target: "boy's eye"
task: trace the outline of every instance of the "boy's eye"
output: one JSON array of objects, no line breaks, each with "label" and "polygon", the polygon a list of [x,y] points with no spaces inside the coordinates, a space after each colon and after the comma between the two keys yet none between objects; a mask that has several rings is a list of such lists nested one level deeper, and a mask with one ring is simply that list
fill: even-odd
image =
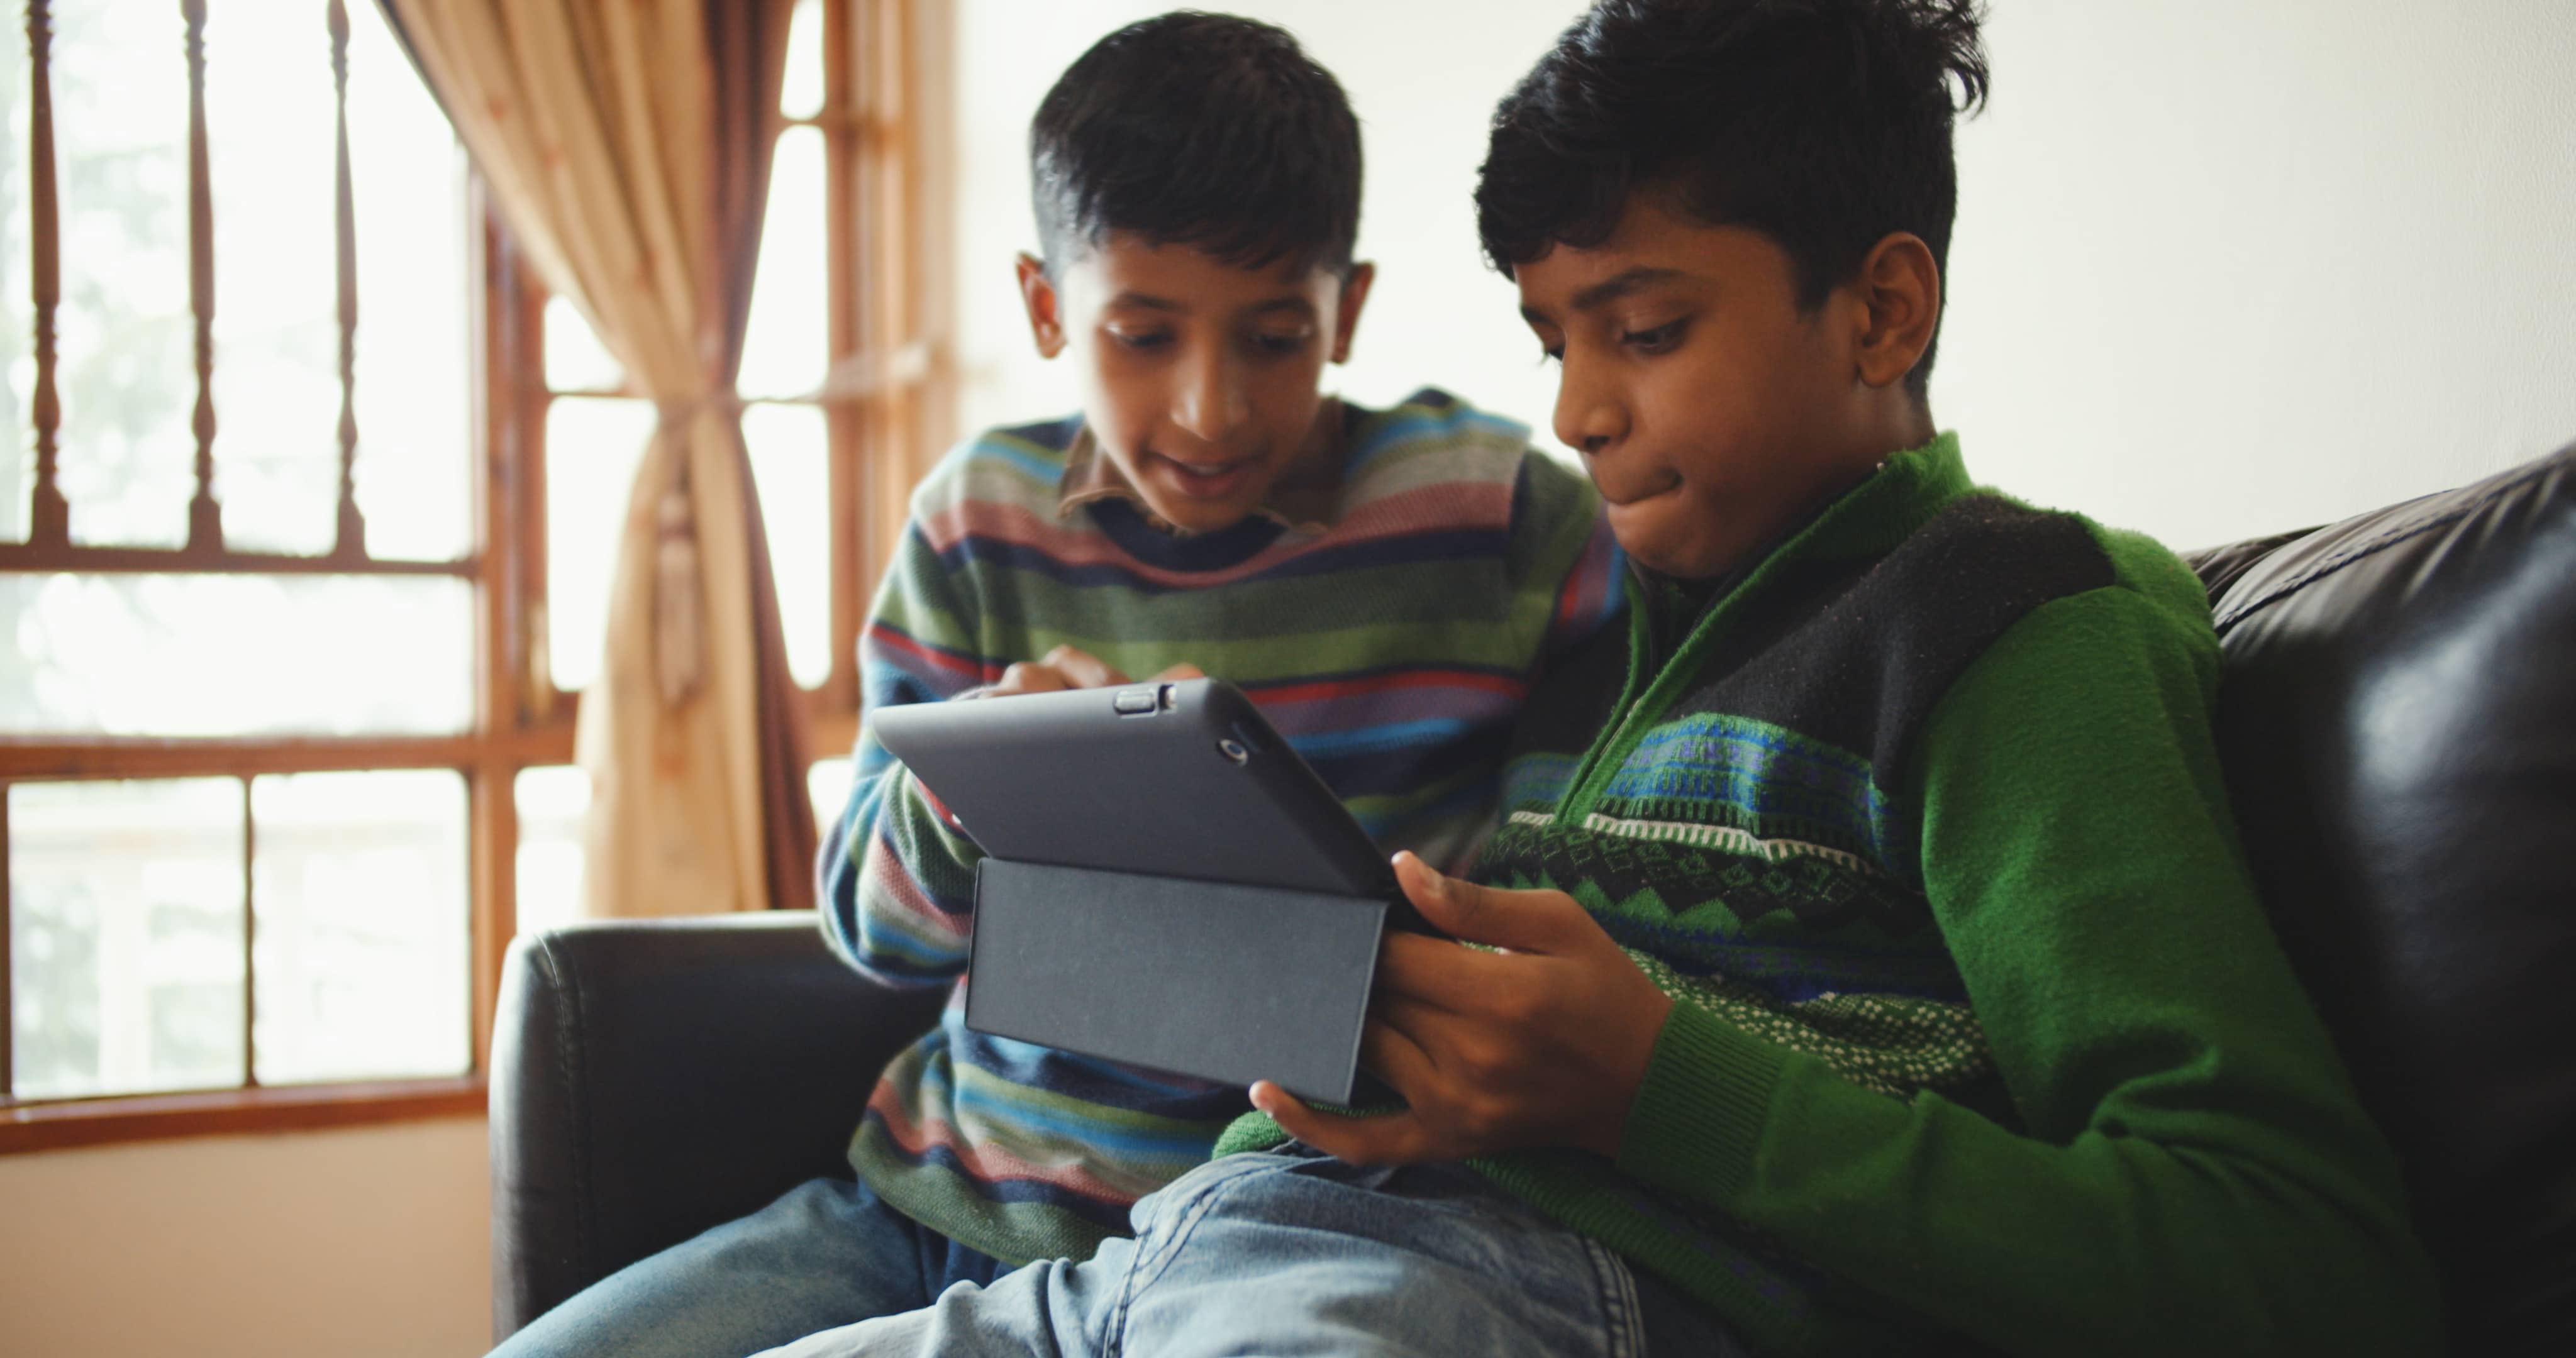
[{"label": "boy's eye", "polygon": [[1660,353],[1671,349],[1679,340],[1685,327],[1685,321],[1676,320],[1666,324],[1645,330],[1623,332],[1619,338],[1622,344],[1647,353]]},{"label": "boy's eye", "polygon": [[1288,355],[1303,351],[1310,336],[1308,331],[1289,332],[1254,332],[1251,338],[1255,348],[1267,354]]},{"label": "boy's eye", "polygon": [[1112,327],[1108,331],[1111,337],[1124,347],[1139,351],[1149,351],[1164,348],[1172,342],[1173,337],[1170,331],[1127,331]]}]

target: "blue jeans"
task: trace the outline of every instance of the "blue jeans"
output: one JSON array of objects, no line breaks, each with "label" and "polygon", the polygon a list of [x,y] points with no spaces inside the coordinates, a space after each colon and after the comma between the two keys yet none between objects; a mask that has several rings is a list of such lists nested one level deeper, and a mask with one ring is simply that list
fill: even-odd
[{"label": "blue jeans", "polygon": [[984,1283],[953,1286],[926,1308],[813,1335],[762,1358],[876,1358],[887,1355],[1171,1355],[1483,1355],[1742,1358],[1748,1351],[1715,1319],[1596,1243],[1556,1225],[1459,1166],[1360,1168],[1291,1148],[1287,1152],[1237,1155],[1200,1167],[1135,1205],[1135,1239],[1111,1239],[1089,1262],[1042,1261]]},{"label": "blue jeans", "polygon": [[494,1358],[567,1358],[614,1355],[620,1358],[734,1358],[863,1319],[924,1308],[953,1282],[988,1283],[1008,1269],[1002,1262],[955,1244],[880,1202],[864,1185],[818,1178],[797,1187],[760,1212],[706,1232],[605,1278],[544,1314],[494,1350]]}]

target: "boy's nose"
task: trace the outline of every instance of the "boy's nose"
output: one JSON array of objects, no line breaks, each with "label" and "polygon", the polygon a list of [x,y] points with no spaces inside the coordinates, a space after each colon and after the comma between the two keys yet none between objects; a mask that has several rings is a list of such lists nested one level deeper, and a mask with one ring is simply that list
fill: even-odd
[{"label": "boy's nose", "polygon": [[1553,413],[1553,430],[1561,443],[1588,456],[1599,455],[1627,431],[1623,408],[1596,384],[1588,382],[1571,362],[1562,367],[1559,396]]},{"label": "boy's nose", "polygon": [[1215,442],[1249,419],[1248,405],[1232,363],[1221,355],[1208,357],[1185,372],[1175,405],[1174,420],[1196,437]]}]

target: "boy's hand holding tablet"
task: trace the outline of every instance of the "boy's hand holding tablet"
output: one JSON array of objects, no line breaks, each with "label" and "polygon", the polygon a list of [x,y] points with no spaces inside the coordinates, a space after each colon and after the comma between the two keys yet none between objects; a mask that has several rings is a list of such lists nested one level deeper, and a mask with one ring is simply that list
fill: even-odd
[{"label": "boy's hand holding tablet", "polygon": [[1427,921],[1460,940],[1500,949],[1488,952],[1417,934],[1389,931],[1384,942],[1360,1063],[1405,1099],[1406,1112],[1357,1120],[1318,1112],[1268,1079],[1252,1086],[1251,1100],[1301,1142],[1349,1163],[1376,1164],[1455,1160],[1526,1147],[1583,1146],[1615,1159],[1627,1116],[1671,1002],[1571,896],[1559,891],[1498,889],[1441,874],[1408,852],[1396,855],[1397,880]]}]

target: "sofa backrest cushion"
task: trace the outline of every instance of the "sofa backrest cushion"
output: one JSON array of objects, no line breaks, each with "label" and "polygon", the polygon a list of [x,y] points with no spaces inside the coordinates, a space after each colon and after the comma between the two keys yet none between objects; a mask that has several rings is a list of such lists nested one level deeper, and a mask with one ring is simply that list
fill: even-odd
[{"label": "sofa backrest cushion", "polygon": [[2507,474],[2276,542],[2200,554],[2225,655],[2217,733],[2247,852],[2283,940],[2340,1043],[2362,1096],[2405,1158],[2418,1226],[2440,1264],[2460,1352],[2576,1354],[2576,445]]}]

